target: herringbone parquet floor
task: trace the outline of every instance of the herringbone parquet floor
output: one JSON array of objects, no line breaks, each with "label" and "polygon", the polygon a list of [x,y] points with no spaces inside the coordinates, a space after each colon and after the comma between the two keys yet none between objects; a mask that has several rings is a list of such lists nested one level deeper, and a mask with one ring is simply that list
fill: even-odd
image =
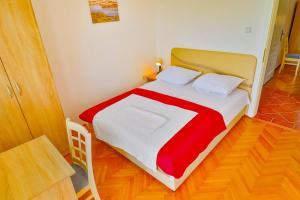
[{"label": "herringbone parquet floor", "polygon": [[262,93],[259,109],[256,118],[260,119],[292,128],[300,130],[300,76],[298,76],[296,80],[294,80],[295,66],[289,66],[287,65],[279,75],[279,69],[277,69],[274,76],[264,87]]},{"label": "herringbone parquet floor", "polygon": [[226,137],[205,160],[176,192],[172,192],[141,169],[132,163],[108,146],[100,141],[93,139],[93,159],[94,173],[98,189],[102,200],[149,200],[191,200],[195,199],[208,200],[225,200],[229,199],[244,200],[258,200],[262,199],[267,200],[300,200],[300,132],[279,127],[254,119],[244,118],[240,121]]}]

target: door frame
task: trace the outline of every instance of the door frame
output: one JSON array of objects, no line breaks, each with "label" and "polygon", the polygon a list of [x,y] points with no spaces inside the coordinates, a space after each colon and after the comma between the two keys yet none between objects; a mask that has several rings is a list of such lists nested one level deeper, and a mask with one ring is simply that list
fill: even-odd
[{"label": "door frame", "polygon": [[272,10],[268,15],[269,20],[268,25],[263,34],[262,43],[258,59],[258,63],[257,67],[258,69],[256,73],[256,79],[253,87],[253,91],[251,96],[252,100],[253,103],[251,103],[249,109],[248,116],[253,117],[257,114],[258,109],[260,101],[262,89],[263,88],[266,71],[267,66],[270,53],[271,44],[272,42],[275,25],[279,4],[279,0],[273,0],[272,9]]}]

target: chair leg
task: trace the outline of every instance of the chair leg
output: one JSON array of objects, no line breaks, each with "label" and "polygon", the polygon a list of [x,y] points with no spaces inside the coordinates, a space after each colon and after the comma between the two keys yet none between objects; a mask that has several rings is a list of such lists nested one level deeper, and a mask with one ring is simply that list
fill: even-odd
[{"label": "chair leg", "polygon": [[295,81],[298,75],[298,73],[300,66],[300,61],[298,61],[298,62],[295,73],[294,80],[292,81]]},{"label": "chair leg", "polygon": [[279,73],[281,73],[285,66],[285,59],[283,59],[283,60],[280,67]]},{"label": "chair leg", "polygon": [[89,186],[90,185],[87,186],[83,188],[78,192],[77,193],[77,197],[78,199],[82,197],[84,195],[89,191],[91,190]]}]

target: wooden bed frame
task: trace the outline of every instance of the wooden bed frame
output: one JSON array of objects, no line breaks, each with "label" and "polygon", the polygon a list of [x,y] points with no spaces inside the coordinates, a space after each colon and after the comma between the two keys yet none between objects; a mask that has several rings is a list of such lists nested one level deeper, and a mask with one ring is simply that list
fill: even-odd
[{"label": "wooden bed frame", "polygon": [[[232,75],[242,78],[246,80],[239,88],[246,90],[251,96],[253,82],[255,74],[257,61],[255,57],[250,55],[220,52],[199,50],[188,49],[178,48],[173,48],[171,55],[171,65],[173,65],[200,71],[204,73],[213,72]],[[132,156],[120,149],[112,147],[119,152],[128,159],[143,169],[165,185],[169,188],[174,191],[182,184],[195,169],[207,156],[218,144],[227,134],[242,117],[247,113],[248,107],[245,107],[231,122],[227,127],[227,129],[218,135],[208,146],[186,170],[184,174],[181,178],[177,179],[173,177],[166,174],[160,170],[158,170],[155,172],[148,168],[139,161]]]}]

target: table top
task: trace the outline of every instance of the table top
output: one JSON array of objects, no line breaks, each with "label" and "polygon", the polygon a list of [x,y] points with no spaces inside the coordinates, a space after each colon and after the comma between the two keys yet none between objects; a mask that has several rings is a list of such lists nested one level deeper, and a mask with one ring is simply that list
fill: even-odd
[{"label": "table top", "polygon": [[45,135],[21,145],[0,154],[0,199],[26,200],[31,199],[39,195],[43,192],[54,186],[60,182],[71,176],[75,173],[71,166],[67,163],[65,159],[48,139]]}]

